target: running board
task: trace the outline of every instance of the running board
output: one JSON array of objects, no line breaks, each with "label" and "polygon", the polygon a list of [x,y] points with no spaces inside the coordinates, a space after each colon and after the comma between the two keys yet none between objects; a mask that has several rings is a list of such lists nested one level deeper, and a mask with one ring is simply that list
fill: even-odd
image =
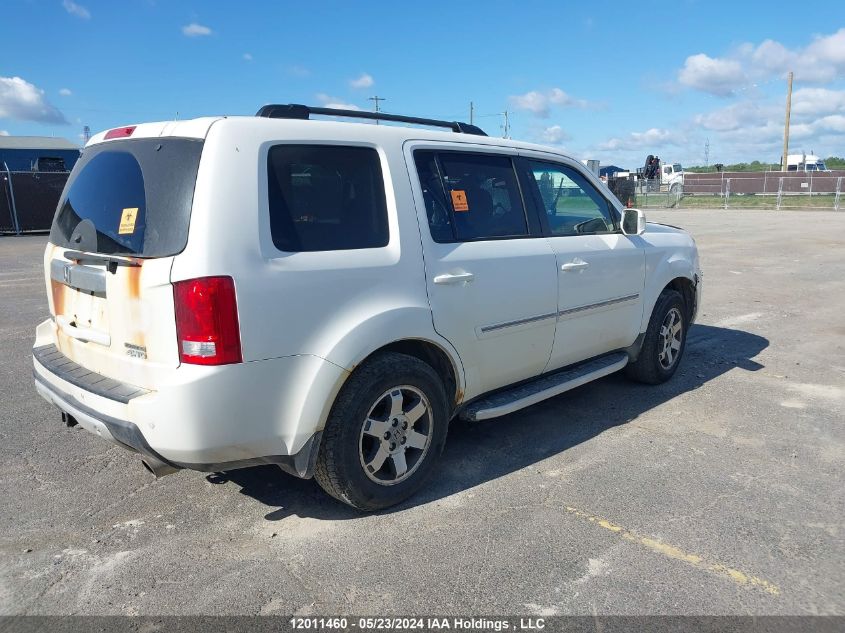
[{"label": "running board", "polygon": [[566,370],[541,376],[531,382],[498,392],[471,403],[459,414],[462,419],[472,421],[484,420],[506,415],[560,394],[622,369],[628,362],[628,355],[624,353],[614,353],[584,363]]}]

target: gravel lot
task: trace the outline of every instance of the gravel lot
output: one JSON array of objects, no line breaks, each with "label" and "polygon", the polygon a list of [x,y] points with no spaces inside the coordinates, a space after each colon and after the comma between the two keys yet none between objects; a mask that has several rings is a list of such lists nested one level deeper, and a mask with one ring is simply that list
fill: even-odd
[{"label": "gravel lot", "polygon": [[632,384],[618,374],[499,420],[478,424],[454,423],[437,481],[409,503],[379,515],[361,515],[327,498],[313,481],[296,480],[271,466],[217,475],[187,472],[153,481],[136,457],[81,430],[63,428],[58,412],[37,396],[32,385],[30,351],[35,325],[48,314],[40,261],[46,236],[0,238],[0,614],[503,614],[845,614],[845,481],[845,212],[710,211],[649,211],[650,218],[690,229],[699,243],[705,277],[705,300],[678,376],[658,388]]}]

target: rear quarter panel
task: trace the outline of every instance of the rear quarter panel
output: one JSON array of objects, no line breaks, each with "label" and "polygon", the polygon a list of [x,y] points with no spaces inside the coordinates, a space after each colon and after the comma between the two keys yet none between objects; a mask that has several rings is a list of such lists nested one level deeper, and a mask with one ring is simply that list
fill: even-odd
[{"label": "rear quarter panel", "polygon": [[[173,281],[208,275],[231,275],[235,280],[244,360],[248,362],[297,355],[315,355],[350,371],[373,351],[395,340],[412,339],[431,340],[454,358],[454,352],[434,331],[427,296],[419,231],[400,141],[386,141],[378,146],[361,138],[338,139],[336,127],[324,135],[319,121],[306,123],[268,120],[233,119],[215,124],[208,134],[198,176],[188,246],[174,261],[172,273]],[[271,146],[283,143],[370,146],[378,151],[384,176],[390,238],[386,248],[337,251],[288,253],[276,249],[270,231],[268,195],[267,154]]]}]

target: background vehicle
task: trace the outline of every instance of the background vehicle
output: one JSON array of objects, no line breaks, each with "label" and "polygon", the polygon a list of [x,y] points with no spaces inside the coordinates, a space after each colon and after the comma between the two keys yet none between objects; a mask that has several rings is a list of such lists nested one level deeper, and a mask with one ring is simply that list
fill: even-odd
[{"label": "background vehicle", "polygon": [[805,172],[820,171],[830,171],[826,166],[822,158],[811,154],[788,154],[787,161],[786,171],[801,171]]},{"label": "background vehicle", "polygon": [[[577,161],[548,148],[488,137],[476,127],[461,123],[291,105],[264,106],[255,117],[224,117],[123,127],[93,136],[62,195],[44,259],[51,318],[39,325],[33,352],[36,389],[62,410],[64,419],[142,454],[146,468],[160,475],[184,468],[214,472],[270,462],[299,477],[314,476],[329,494],[360,509],[380,509],[409,497],[434,473],[452,417],[481,420],[504,415],[621,369],[643,382],[663,382],[676,372],[702,287],[695,242],[679,228],[647,224],[640,210],[622,209],[603,184]],[[451,133],[392,126],[307,120],[317,114],[449,127]]]},{"label": "background vehicle", "polygon": [[684,176],[683,166],[679,163],[668,162],[662,161],[658,156],[650,155],[646,159],[644,167],[637,169],[637,180],[640,188],[650,191],[659,191],[677,193],[683,192]]}]

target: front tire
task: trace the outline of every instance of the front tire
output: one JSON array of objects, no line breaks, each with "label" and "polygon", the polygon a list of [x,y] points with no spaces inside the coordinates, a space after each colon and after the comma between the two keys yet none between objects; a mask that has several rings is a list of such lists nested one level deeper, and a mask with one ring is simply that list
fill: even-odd
[{"label": "front tire", "polygon": [[684,352],[688,325],[688,311],[680,292],[666,288],[660,295],[653,310],[640,352],[636,361],[626,366],[626,374],[634,380],[649,384],[660,384],[670,379],[677,370]]},{"label": "front tire", "polygon": [[316,481],[331,496],[360,510],[373,511],[394,505],[408,498],[423,486],[429,478],[445,443],[448,421],[447,399],[442,382],[432,367],[417,358],[403,354],[388,352],[374,356],[357,369],[342,388],[333,406],[325,427],[315,472]]}]

